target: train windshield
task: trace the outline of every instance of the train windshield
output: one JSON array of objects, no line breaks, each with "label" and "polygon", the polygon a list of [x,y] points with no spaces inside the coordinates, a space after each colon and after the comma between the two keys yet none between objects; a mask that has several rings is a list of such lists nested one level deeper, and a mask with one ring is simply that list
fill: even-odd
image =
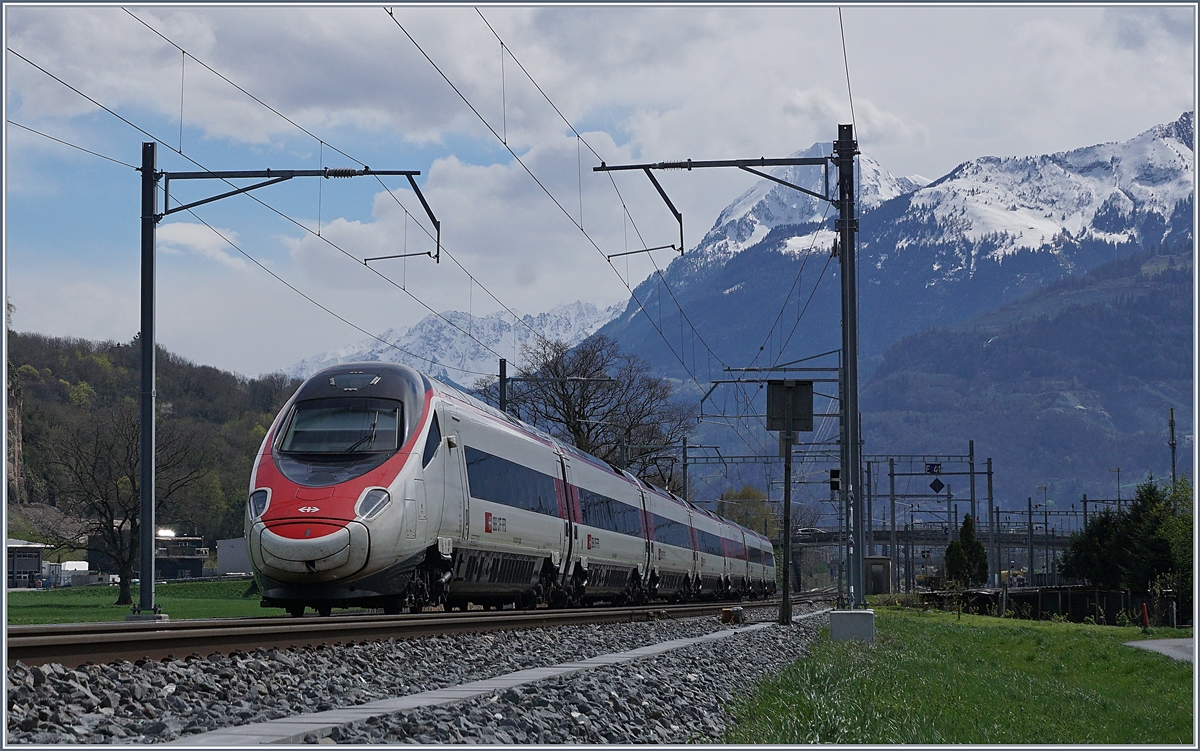
[{"label": "train windshield", "polygon": [[298,402],[279,447],[280,452],[295,454],[313,454],[342,456],[369,453],[394,452],[399,448],[402,439],[403,407],[401,402],[389,399],[361,398],[352,397],[317,399]]}]

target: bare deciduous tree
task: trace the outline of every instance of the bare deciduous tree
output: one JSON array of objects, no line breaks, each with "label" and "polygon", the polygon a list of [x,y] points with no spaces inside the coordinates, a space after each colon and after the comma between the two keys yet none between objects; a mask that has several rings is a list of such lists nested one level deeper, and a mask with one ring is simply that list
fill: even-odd
[{"label": "bare deciduous tree", "polygon": [[[54,435],[51,463],[54,468],[59,510],[71,517],[78,525],[57,535],[56,546],[83,549],[111,557],[121,577],[117,605],[132,604],[130,587],[140,548],[140,427],[138,407],[131,400],[113,405],[98,407],[80,416],[64,411]],[[155,484],[156,512],[169,512],[172,502],[209,475],[211,464],[195,433],[168,419],[158,421],[155,445]]]},{"label": "bare deciduous tree", "polygon": [[[562,341],[541,341],[524,347],[517,378],[536,378],[545,380],[516,380],[509,385],[508,412],[585,451],[658,485],[680,490],[675,473],[681,441],[695,424],[695,408],[672,400],[673,389],[669,381],[651,375],[649,364],[634,354],[622,352],[616,341],[599,334],[572,348]],[[499,400],[497,379],[482,379],[476,383],[476,391],[494,404]]]}]

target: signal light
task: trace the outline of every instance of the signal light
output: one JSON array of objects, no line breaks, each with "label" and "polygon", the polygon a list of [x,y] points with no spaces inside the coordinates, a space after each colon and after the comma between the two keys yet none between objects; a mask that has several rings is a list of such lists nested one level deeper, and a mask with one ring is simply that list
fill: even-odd
[{"label": "signal light", "polygon": [[829,483],[831,491],[840,491],[840,469],[829,469]]}]

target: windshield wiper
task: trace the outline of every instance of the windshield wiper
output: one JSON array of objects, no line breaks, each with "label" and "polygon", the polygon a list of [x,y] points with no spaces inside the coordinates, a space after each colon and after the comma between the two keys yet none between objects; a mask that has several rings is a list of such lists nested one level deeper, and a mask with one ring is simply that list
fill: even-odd
[{"label": "windshield wiper", "polygon": [[342,453],[350,453],[355,451],[361,445],[369,441],[372,446],[376,436],[376,427],[379,415],[379,411],[377,410],[373,421],[370,427],[370,432],[361,438],[349,447]]}]

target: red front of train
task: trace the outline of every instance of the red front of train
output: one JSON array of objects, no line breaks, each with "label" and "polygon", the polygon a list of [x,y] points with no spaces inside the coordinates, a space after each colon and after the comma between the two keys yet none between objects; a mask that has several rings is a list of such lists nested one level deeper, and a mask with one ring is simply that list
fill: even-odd
[{"label": "red front of train", "polygon": [[306,381],[278,415],[259,450],[251,477],[244,532],[264,607],[282,607],[299,616],[307,605],[326,615],[332,607],[375,606],[397,611],[412,586],[413,572],[426,556],[425,541],[404,539],[405,500],[420,481],[420,451],[430,420],[433,391],[428,379],[409,367],[387,363],[341,364],[321,371]]}]

